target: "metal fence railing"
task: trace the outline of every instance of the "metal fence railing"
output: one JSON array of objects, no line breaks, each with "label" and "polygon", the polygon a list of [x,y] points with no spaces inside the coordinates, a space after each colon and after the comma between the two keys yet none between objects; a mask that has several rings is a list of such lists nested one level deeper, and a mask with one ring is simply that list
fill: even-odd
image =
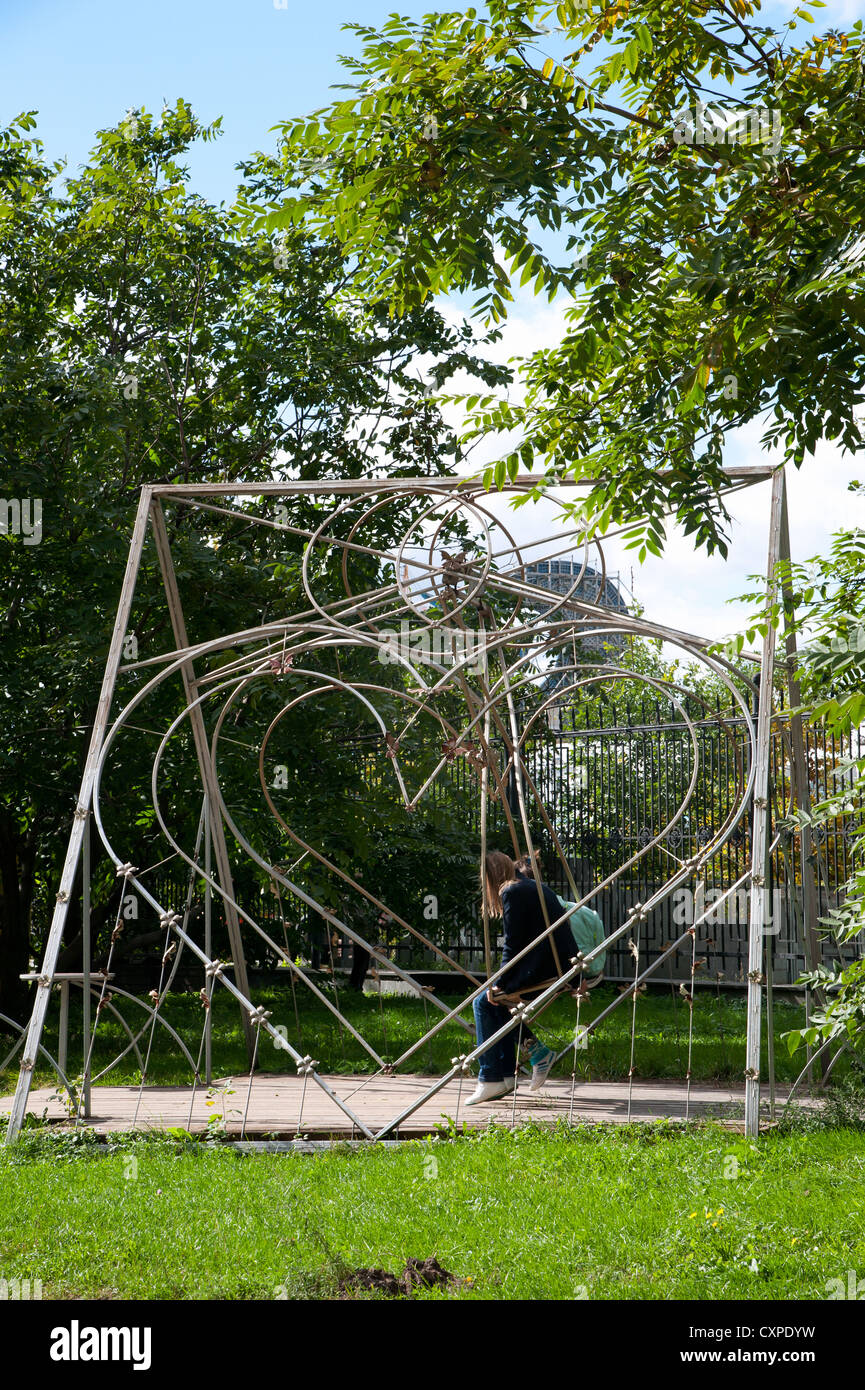
[{"label": "metal fence railing", "polygon": [[[582,894],[592,890],[638,853],[639,860],[591,900],[610,930],[619,925],[635,902],[644,902],[666,883],[674,869],[711,841],[739,801],[747,770],[748,735],[745,722],[736,708],[689,708],[701,767],[693,795],[680,819],[674,820],[692,774],[694,751],[692,735],[685,721],[670,718],[670,705],[643,700],[637,705],[596,704],[562,708],[524,748],[525,769],[542,799]],[[771,858],[769,883],[774,983],[792,985],[805,967],[801,941],[802,893],[798,837],[787,836]],[[738,889],[697,936],[702,979],[721,985],[744,984],[747,971],[748,894]],[[841,888],[852,871],[850,852],[856,826],[841,820],[816,829],[814,857],[819,916],[838,905]],[[838,788],[832,772],[864,752],[861,729],[842,739],[816,726],[805,726],[806,755],[812,799],[820,801]],[[438,923],[419,922],[449,953],[471,969],[483,966],[483,944],[477,902],[444,902]],[[708,864],[703,879],[707,904],[713,903],[746,871],[750,860],[751,806],[732,835]],[[690,889],[678,889],[650,914],[640,946],[642,966],[651,963],[682,930],[693,907]],[[791,750],[783,708],[774,717],[771,756],[772,820],[777,827],[791,803]],[[432,791],[434,799],[458,793],[460,805],[469,808],[466,843],[479,841],[478,773],[458,757]],[[295,911],[295,922],[306,953],[347,966],[351,947],[329,943],[321,926]],[[565,897],[570,891],[540,817],[529,813],[546,878]],[[257,886],[250,910],[281,944],[285,938],[279,899]],[[367,739],[359,751],[364,776],[372,785],[387,775],[386,749]],[[436,959],[407,937],[391,949],[392,958],[407,968],[436,968]],[[606,974],[616,980],[633,977],[633,961],[624,938],[608,954]],[[488,844],[510,850],[504,810],[500,802],[489,803]],[[660,978],[684,978],[690,970],[690,947],[662,967]],[[181,902],[185,885],[166,876],[160,888],[173,908]],[[824,958],[838,959],[838,947],[832,938],[823,938]],[[275,964],[262,948],[254,965]],[[508,795],[518,820],[513,777]],[[845,960],[857,953],[855,945],[846,949]],[[662,831],[658,846],[646,849]]]}]

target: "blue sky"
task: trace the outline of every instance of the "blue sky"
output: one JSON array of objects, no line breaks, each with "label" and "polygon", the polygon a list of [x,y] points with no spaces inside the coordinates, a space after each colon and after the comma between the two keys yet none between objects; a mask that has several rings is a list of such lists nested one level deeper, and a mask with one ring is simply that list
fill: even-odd
[{"label": "blue sky", "polygon": [[[0,125],[24,109],[39,109],[39,131],[50,157],[67,157],[72,168],[86,159],[96,129],[116,125],[130,106],[157,110],[182,95],[206,122],[222,114],[225,134],[219,141],[192,154],[189,162],[196,190],[215,200],[231,197],[235,186],[234,164],[256,149],[273,147],[274,136],[268,133],[277,122],[328,103],[331,84],[342,80],[337,54],[357,50],[357,39],[340,28],[347,21],[377,26],[391,12],[417,17],[437,7],[426,0],[271,0],[0,0]],[[826,11],[814,11],[820,22],[841,24],[865,14],[865,0],[830,0]],[[763,9],[769,23],[789,16],[797,0],[771,0]],[[455,0],[439,8],[465,8]]]},{"label": "blue sky", "polygon": [[[427,0],[286,0],[219,0],[0,0],[0,126],[25,109],[39,110],[38,130],[50,158],[66,157],[71,170],[86,159],[97,128],[116,125],[131,106],[155,110],[183,95],[203,121],[223,116],[224,136],[189,156],[193,188],[213,200],[232,199],[236,181],[234,165],[255,150],[274,148],[274,124],[328,103],[331,85],[343,79],[336,55],[357,50],[358,40],[340,29],[347,20],[376,26],[392,11],[416,17],[436,7]],[[686,538],[673,536],[664,562],[650,562],[635,574],[635,591],[650,613],[675,626],[717,637],[735,629],[746,612],[728,607],[726,600],[750,587],[746,576],[764,568],[768,497],[763,486],[736,499],[735,546],[728,565],[697,555]],[[851,499],[845,483],[863,469],[828,446],[797,475],[790,477],[793,551],[803,558],[824,548],[833,529],[862,519],[862,502]],[[520,295],[499,352],[506,358],[556,342],[563,329],[562,305]],[[848,25],[865,16],[865,0],[830,0],[827,9],[814,11],[819,28]],[[756,426],[731,443],[727,463],[761,459]],[[772,0],[763,9],[767,22],[786,22],[799,0]],[[630,580],[631,555],[612,551],[607,560]],[[542,520],[522,511],[523,525],[535,535]]]},{"label": "blue sky", "polygon": [[67,157],[73,167],[86,158],[96,129],[117,124],[129,107],[145,107],[153,112],[182,95],[204,121],[224,116],[224,136],[189,159],[195,189],[214,200],[231,197],[235,184],[234,165],[255,149],[272,148],[275,137],[268,132],[279,121],[328,103],[330,84],[341,80],[337,54],[357,48],[355,37],[340,31],[345,21],[376,25],[392,12],[418,16],[435,7],[420,0],[317,0],[313,5],[290,0],[284,10],[267,0],[0,0],[0,125],[24,109],[39,109],[39,132],[51,157]]}]

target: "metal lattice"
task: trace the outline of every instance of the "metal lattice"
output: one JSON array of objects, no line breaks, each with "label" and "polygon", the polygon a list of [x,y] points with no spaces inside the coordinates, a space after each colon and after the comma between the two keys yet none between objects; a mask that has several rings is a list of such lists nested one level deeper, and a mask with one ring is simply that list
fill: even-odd
[{"label": "metal lattice", "polygon": [[[184,951],[201,964],[205,1026],[193,1076],[200,1083],[213,990],[228,989],[242,1009],[253,1070],[262,1032],[291,1054],[303,1081],[322,1088],[361,1135],[381,1140],[453,1078],[460,1078],[503,1033],[524,1028],[567,989],[576,996],[577,1035],[598,1027],[615,1007],[635,1008],[645,980],[684,943],[695,960],[698,939],[727,896],[718,897],[648,962],[642,945],[647,917],[685,884],[700,890],[714,860],[732,844],[750,814],[749,859],[725,893],[748,892],[750,903],[749,1032],[746,1098],[753,1133],[759,1104],[759,1042],[765,874],[769,851],[768,770],[775,629],[769,628],[761,657],[745,653],[736,669],[704,640],[587,599],[586,579],[600,601],[609,589],[602,547],[566,509],[555,535],[520,546],[479,485],[448,479],[152,488],[142,496],[81,794],[24,1053],[8,1136],[11,1143],[20,1128],[58,956],[69,896],[90,817],[124,884],[157,919],[164,937],[159,980],[145,1026],[130,1036],[127,1052],[146,1037],[142,1089],[157,1021]],[[335,698],[352,710],[385,752],[394,795],[409,818],[459,762],[476,789],[481,857],[488,846],[492,808],[515,857],[537,854],[536,826],[543,825],[548,856],[570,899],[588,907],[629,878],[648,855],[667,864],[667,878],[611,922],[604,945],[561,963],[560,977],[529,1002],[518,1004],[500,1033],[458,1056],[444,1075],[373,1133],[321,1075],[317,1062],[278,1035],[267,1011],[254,1003],[247,979],[245,941],[257,939],[289,969],[293,989],[312,991],[369,1055],[379,1074],[396,1072],[504,973],[495,965],[488,921],[484,917],[485,977],[480,986],[440,943],[367,889],[359,875],[332,860],[285,818],[272,782],[273,751],[299,711]],[[540,726],[554,727],[555,711],[624,682],[665,703],[680,740],[683,777],[677,795],[617,844],[618,858],[588,890],[574,877],[573,846],[561,832],[554,795],[537,781],[526,749]],[[201,508],[303,539],[303,610],[193,645],[188,641],[162,504]],[[235,896],[232,841],[283,903],[299,904],[324,923],[329,941],[353,942],[415,991],[434,1021],[397,1059],[388,1062],[355,1026],[343,1001],[324,992],[296,963],[278,933]],[[186,698],[159,735],[152,772],[152,803],[166,853],[188,868],[189,890],[181,911],[171,910],[152,891],[154,880],[130,862],[130,844],[116,842],[103,813],[102,790],[125,734],[151,722],[149,708],[179,677]],[[734,719],[719,724],[734,772],[734,793],[710,825],[696,827],[694,811],[703,772],[700,724],[712,715],[685,686],[630,670],[619,658],[631,636],[661,639],[707,670],[726,689]],[[287,859],[314,863],[368,909],[385,914],[450,968],[468,976],[470,995],[452,1010],[342,915],[310,893]],[[148,527],[156,542],[177,650],[135,668],[144,680],[124,708],[110,719],[135,581]],[[263,853],[245,811],[227,803],[224,759],[237,766],[233,723],[263,690],[269,718],[252,741],[245,723],[242,760],[284,848],[279,857]],[[589,1025],[578,1023],[585,971],[599,952],[629,943],[634,963],[632,986]],[[182,736],[194,747],[204,800],[196,843],[183,844],[173,823],[169,761]],[[208,925],[203,946],[191,935],[189,917],[195,884],[205,887],[207,906],[218,896],[228,929],[234,979],[213,953]],[[785,528],[783,474],[774,474],[769,553],[769,596]],[[291,499],[336,498],[317,526],[292,522]],[[413,784],[411,751],[419,739],[437,748],[433,766]],[[93,1037],[112,996],[110,962],[98,985]],[[568,566],[551,588],[544,566],[578,550],[584,559]],[[730,490],[769,477],[769,469],[730,470]],[[376,665],[357,674],[350,660],[360,652]],[[387,545],[369,543],[369,526],[394,537]],[[77,1113],[88,1114],[90,1077],[86,1075]],[[88,1002],[94,985],[87,959],[81,981]],[[517,495],[536,483],[519,478],[504,490]],[[754,712],[757,684],[741,672],[761,670],[758,709]],[[569,915],[550,921],[544,907],[546,937]],[[111,943],[125,929],[119,913]]]}]

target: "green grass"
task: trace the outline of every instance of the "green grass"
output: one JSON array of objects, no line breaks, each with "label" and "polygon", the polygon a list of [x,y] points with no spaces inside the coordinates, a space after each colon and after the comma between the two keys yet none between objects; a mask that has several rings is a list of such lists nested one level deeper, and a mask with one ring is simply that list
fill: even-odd
[{"label": "green grass", "polygon": [[715,1128],[684,1131],[660,1124],[635,1130],[492,1131],[482,1138],[422,1141],[394,1149],[332,1150],[315,1156],[265,1154],[249,1156],[203,1144],[191,1149],[141,1136],[105,1149],[83,1136],[65,1138],[28,1127],[14,1150],[0,1150],[0,1272],[4,1278],[41,1279],[44,1298],[222,1299],[328,1298],[347,1268],[378,1265],[399,1273],[407,1257],[435,1256],[462,1281],[449,1291],[426,1291],[420,1297],[470,1299],[826,1299],[827,1281],[865,1273],[865,1135],[850,1129],[774,1134],[754,1145]]},{"label": "green grass", "polygon": [[[298,990],[299,1030],[290,988],[255,990],[255,1001],[272,1011],[271,1023],[285,1025],[288,1039],[301,1053],[314,1056],[326,1072],[368,1072],[377,1069],[374,1061],[321,1003]],[[745,996],[698,991],[694,1009],[691,1073],[696,1080],[741,1080],[745,1064]],[[689,1024],[687,1003],[678,995],[658,992],[641,997],[637,1006],[635,1065],[639,1078],[681,1078],[687,1069]],[[339,1006],[382,1057],[391,1061],[420,1037],[439,1015],[433,1007],[403,996],[362,996],[340,989]],[[586,1051],[578,1053],[579,1075],[600,1080],[626,1077],[629,1069],[631,1005],[627,1000],[597,1029]],[[213,1063],[215,1076],[238,1075],[248,1071],[237,1006],[226,990],[216,992],[213,1005]],[[448,1068],[453,1055],[471,1049],[470,1036],[451,1023],[400,1069],[438,1075]],[[157,1027],[147,1078],[153,1084],[185,1084],[191,1079],[191,1071],[168,1033]],[[785,999],[775,1003],[776,1073],[779,1080],[794,1079],[804,1063],[800,1052],[792,1059],[780,1034],[803,1023],[803,1007]],[[198,1055],[204,1013],[196,995],[171,995],[163,1009],[194,1057]],[[572,1040],[576,1009],[572,1000],[560,1000],[538,1022],[537,1031],[545,1041],[560,1048]],[[106,1013],[100,1021],[94,1055],[96,1073],[127,1044],[119,1023]],[[295,1073],[292,1059],[263,1034],[259,1061],[262,1071]],[[80,1000],[70,1001],[70,1067],[73,1074],[81,1069]],[[109,1084],[135,1084],[141,1079],[136,1059],[131,1052],[104,1080]],[[582,1008],[581,1023],[593,1019],[617,994],[613,986],[600,986]],[[45,1044],[56,1057],[58,1011],[53,1008]],[[13,1090],[18,1069],[13,1065],[0,1076],[0,1094]],[[36,1072],[36,1085],[55,1085],[55,1077],[44,1064]],[[129,1022],[145,1015],[128,1001],[119,1001]],[[559,1072],[571,1074],[571,1057],[559,1063]],[[449,1007],[459,1003],[459,998],[446,998]]]}]

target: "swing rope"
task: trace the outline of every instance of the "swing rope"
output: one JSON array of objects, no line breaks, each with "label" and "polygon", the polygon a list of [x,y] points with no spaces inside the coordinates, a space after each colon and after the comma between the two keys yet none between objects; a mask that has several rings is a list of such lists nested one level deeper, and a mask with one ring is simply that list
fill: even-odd
[{"label": "swing rope", "polygon": [[191,1131],[195,1099],[197,1088],[200,1081],[201,1063],[204,1052],[207,1034],[208,1023],[217,974],[222,970],[220,961],[215,961],[212,966],[208,965],[206,969],[206,979],[205,988],[200,991],[199,998],[204,1011],[204,1018],[194,1076],[187,1122],[187,1130]]},{"label": "swing rope", "polygon": [[700,879],[695,883],[694,900],[694,924],[688,929],[691,940],[690,989],[679,988],[687,1002],[689,1013],[688,1051],[687,1060],[685,1108],[685,1120],[689,1121],[692,1071],[694,1016],[695,981],[698,966],[696,955],[696,923],[704,917],[705,907],[705,881]]},{"label": "swing rope", "polygon": [[691,926],[690,931],[692,947],[691,951],[690,990],[683,990],[688,1005],[689,1015],[688,1052],[686,1078],[685,1118],[688,1122],[690,1115],[690,1104],[692,1069],[694,1016],[694,1002],[696,963],[696,926]]},{"label": "swing rope", "polygon": [[466,1054],[461,1054],[451,1059],[452,1065],[458,1067],[458,1091],[455,1118],[454,1122],[455,1128],[458,1127],[463,1081],[466,1069]]},{"label": "swing rope", "polygon": [[636,904],[632,912],[632,919],[634,927],[634,936],[629,939],[628,945],[635,963],[634,983],[631,987],[632,999],[629,1070],[628,1075],[628,1092],[627,1121],[631,1123],[635,1051],[636,1019],[637,1001],[640,990],[646,988],[639,985],[639,964],[640,950],[639,941],[640,927],[646,915],[640,904]]},{"label": "swing rope", "polygon": [[302,1124],[308,1080],[309,1076],[314,1072],[318,1064],[311,1056],[307,1055],[297,1062],[298,1073],[303,1076],[303,1082],[301,1094],[299,1113],[296,1130],[296,1138],[302,1138]]},{"label": "swing rope", "polygon": [[[299,1050],[302,1054],[304,1050],[302,1029],[297,998],[295,978],[295,971],[293,964],[289,964],[289,975],[297,1033]],[[290,951],[282,896],[279,881],[274,879],[275,884],[280,920],[283,932],[285,953],[286,959],[290,961],[291,955]]]},{"label": "swing rope", "polygon": [[[163,997],[163,988],[166,966],[177,951],[177,942],[170,941],[173,924],[181,920],[177,914],[170,912],[163,914],[159,924],[164,927],[165,937],[157,989],[150,991],[149,997],[153,1000],[150,1031],[147,1048],[141,1074],[132,1127],[136,1127],[153,1044],[158,1013]],[[184,920],[184,930],[187,925]]]},{"label": "swing rope", "polygon": [[521,1003],[511,1010],[512,1015],[517,1016],[519,1021],[517,1044],[515,1051],[515,1064],[511,1124],[514,1128],[516,1116],[516,1105],[519,1080],[520,1061],[525,1017],[525,1006]]},{"label": "swing rope", "polygon": [[387,1057],[387,1034],[385,1016],[383,1006],[382,984],[380,976],[376,980],[379,1008],[380,1021],[382,1030],[382,1053],[385,1058]]},{"label": "swing rope", "polygon": [[344,1034],[342,1026],[340,1001],[336,978],[333,948],[333,938],[331,932],[328,928],[327,934],[330,964],[331,979],[336,1009],[338,1032],[342,1062],[346,1062]]},{"label": "swing rope", "polygon": [[[675,1032],[677,1065],[680,1069],[682,1065],[681,1046],[681,1040],[679,1024],[679,993],[675,984],[673,968],[673,953],[668,954],[668,974],[673,1006],[673,1023]],[[662,949],[667,952],[674,943],[665,940]]]},{"label": "swing rope", "polygon": [[245,1105],[242,1120],[240,1137],[242,1141],[245,1136],[248,1115],[251,1099],[254,1076],[260,1040],[261,1026],[271,1015],[271,1011],[265,1010],[262,1006],[250,1012],[250,1020],[255,1023],[255,1038]]},{"label": "swing rope", "polygon": [[[123,924],[121,918],[124,895],[121,891],[114,927],[111,936],[107,962],[102,972],[102,984],[95,1011],[84,1069],[84,1076],[90,1075],[97,1028],[102,1010],[112,997],[107,989],[116,942],[123,931]],[[126,864],[118,868],[116,876],[123,878],[126,883],[136,872],[136,868],[131,864]],[[82,1087],[79,1094],[75,1117],[76,1126],[81,1123],[84,1096]]]},{"label": "swing rope", "polygon": [[[430,1070],[432,1073],[433,1062],[431,1037],[427,1036],[427,1059]],[[425,997],[423,997],[425,1020],[425,1033],[429,1036],[429,1018],[428,1003]]]},{"label": "swing rope", "polygon": [[[581,1006],[584,995],[583,986],[575,992],[575,1002],[576,1006],[574,1036],[573,1065],[571,1079],[571,1087],[569,1104],[568,1123],[572,1125],[575,1100],[575,1094],[577,1070],[577,1052],[581,1040],[580,1023]],[[577,964],[580,956],[571,958],[571,965]]]}]

